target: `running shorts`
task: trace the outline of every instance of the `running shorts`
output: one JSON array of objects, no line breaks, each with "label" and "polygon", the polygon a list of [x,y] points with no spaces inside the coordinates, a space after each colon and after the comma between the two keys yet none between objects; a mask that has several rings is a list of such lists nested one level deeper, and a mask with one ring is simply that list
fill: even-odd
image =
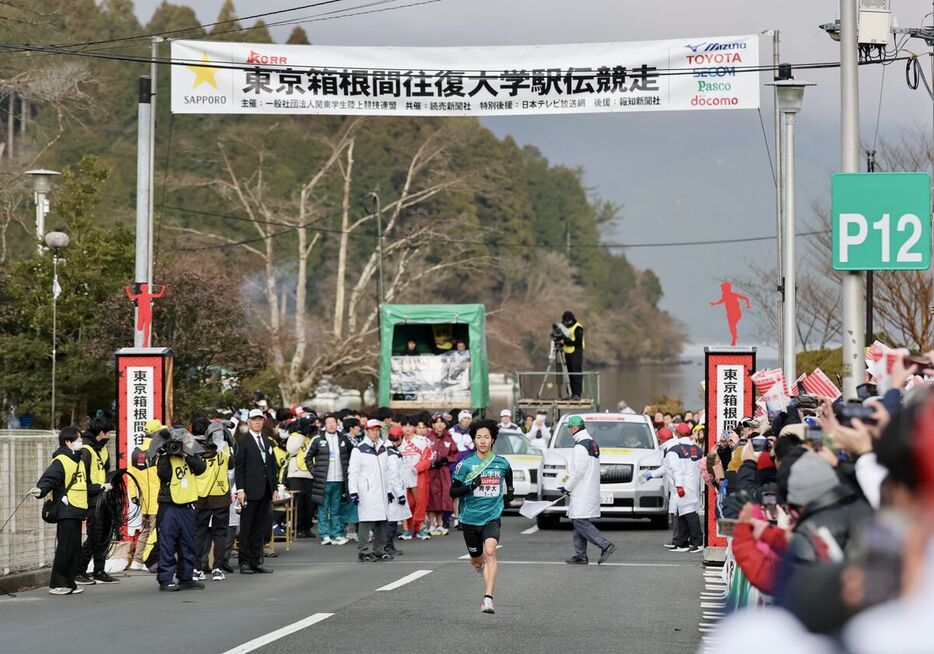
[{"label": "running shorts", "polygon": [[470,557],[476,558],[482,555],[485,540],[492,538],[498,542],[500,541],[501,523],[500,519],[496,519],[486,524],[479,526],[462,524],[462,529],[465,542]]}]

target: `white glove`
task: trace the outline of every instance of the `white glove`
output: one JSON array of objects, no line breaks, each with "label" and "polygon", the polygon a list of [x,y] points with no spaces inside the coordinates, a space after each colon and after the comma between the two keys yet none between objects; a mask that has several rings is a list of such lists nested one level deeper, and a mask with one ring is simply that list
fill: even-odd
[{"label": "white glove", "polygon": [[106,482],[101,485],[101,489],[106,492],[107,492],[111,491],[113,487],[111,483],[107,482]]},{"label": "white glove", "polygon": [[39,498],[42,493],[41,489],[37,487],[36,487],[29,489],[28,494],[34,497],[35,498]]}]

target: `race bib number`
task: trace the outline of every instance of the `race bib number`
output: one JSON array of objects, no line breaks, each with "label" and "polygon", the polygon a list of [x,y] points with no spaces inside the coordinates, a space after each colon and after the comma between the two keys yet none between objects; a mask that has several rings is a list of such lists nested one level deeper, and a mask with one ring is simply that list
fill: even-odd
[{"label": "race bib number", "polygon": [[473,497],[486,498],[494,498],[500,496],[500,477],[496,476],[480,476],[481,483],[480,486],[473,490]]}]

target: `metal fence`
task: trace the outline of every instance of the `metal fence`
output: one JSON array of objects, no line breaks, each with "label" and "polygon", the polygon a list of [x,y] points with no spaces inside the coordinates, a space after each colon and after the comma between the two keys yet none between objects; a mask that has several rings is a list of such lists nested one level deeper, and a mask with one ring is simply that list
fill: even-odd
[{"label": "metal fence", "polygon": [[[0,526],[12,514],[15,508],[38,480],[50,463],[52,454],[58,447],[57,434],[44,430],[0,430]],[[25,501],[0,534],[0,576],[31,570],[51,565],[55,547],[55,525],[45,523],[40,517],[41,501],[29,497]],[[114,437],[107,443],[112,458],[114,454]]]}]

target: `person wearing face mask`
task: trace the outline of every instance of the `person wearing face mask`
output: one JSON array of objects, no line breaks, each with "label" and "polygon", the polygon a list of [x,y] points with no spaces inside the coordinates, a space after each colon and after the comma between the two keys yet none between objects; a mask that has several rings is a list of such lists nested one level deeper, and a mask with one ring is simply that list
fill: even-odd
[{"label": "person wearing face mask", "polygon": [[[113,518],[106,504],[97,505],[98,496],[111,490],[111,484],[107,482],[107,475],[110,470],[109,454],[106,446],[109,436],[110,425],[103,418],[95,418],[90,421],[80,454],[88,484],[88,493],[89,503],[86,528],[87,536],[82,548],[80,571],[76,582],[83,585],[100,584],[115,584],[119,582],[105,571],[107,548],[113,526]],[[93,558],[93,575],[89,578],[86,573],[87,567]]]},{"label": "person wearing face mask", "polygon": [[33,497],[41,498],[52,492],[52,498],[61,503],[59,507],[59,518],[56,524],[56,549],[49,582],[49,593],[55,595],[79,594],[84,590],[76,585],[76,578],[80,570],[81,554],[81,524],[87,513],[88,503],[87,477],[79,455],[82,445],[79,428],[70,425],[59,431],[59,448],[54,452],[52,461],[30,493]]}]

